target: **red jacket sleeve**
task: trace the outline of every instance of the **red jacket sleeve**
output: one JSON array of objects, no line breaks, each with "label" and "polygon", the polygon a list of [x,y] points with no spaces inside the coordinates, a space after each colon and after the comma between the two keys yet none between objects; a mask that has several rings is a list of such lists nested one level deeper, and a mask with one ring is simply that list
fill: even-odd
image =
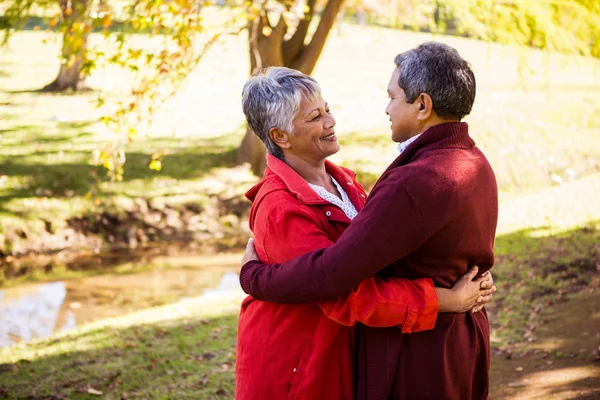
[{"label": "red jacket sleeve", "polygon": [[[353,290],[334,300],[317,302],[319,306],[329,318],[342,325],[351,326],[359,322],[372,327],[381,327],[400,326],[405,333],[432,329],[437,318],[438,304],[434,286],[430,279],[419,279],[414,281],[398,278],[383,279],[377,276],[371,276],[360,282]],[[327,235],[319,225],[311,209],[305,206],[285,200],[258,212],[255,227],[256,242],[270,261],[285,261],[312,250],[327,247],[333,244]]]}]

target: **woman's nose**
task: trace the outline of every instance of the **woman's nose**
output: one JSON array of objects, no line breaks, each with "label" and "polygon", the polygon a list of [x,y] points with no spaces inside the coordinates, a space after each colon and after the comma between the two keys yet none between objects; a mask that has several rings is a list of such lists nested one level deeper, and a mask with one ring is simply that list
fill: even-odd
[{"label": "woman's nose", "polygon": [[333,115],[329,114],[329,118],[326,121],[326,128],[330,128],[335,126],[336,125],[336,121]]}]

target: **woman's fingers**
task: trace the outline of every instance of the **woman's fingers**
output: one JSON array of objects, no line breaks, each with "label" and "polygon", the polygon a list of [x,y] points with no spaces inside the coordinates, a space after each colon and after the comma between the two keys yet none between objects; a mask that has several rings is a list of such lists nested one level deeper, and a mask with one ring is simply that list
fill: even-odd
[{"label": "woman's fingers", "polygon": [[475,313],[480,311],[482,310],[484,306],[477,306],[472,309],[471,308],[471,313]]},{"label": "woman's fingers", "polygon": [[478,266],[474,266],[470,268],[463,277],[465,279],[470,282],[471,281],[474,279],[478,272],[479,271]]},{"label": "woman's fingers", "polygon": [[493,278],[490,272],[488,271],[487,271],[479,278],[477,280],[479,283],[481,289],[488,289],[492,287],[493,285]]},{"label": "woman's fingers", "polygon": [[481,295],[478,297],[477,301],[478,305],[482,304],[486,304],[490,302],[492,300],[493,294],[496,290],[495,286],[491,287],[493,288],[483,291],[482,291]]}]

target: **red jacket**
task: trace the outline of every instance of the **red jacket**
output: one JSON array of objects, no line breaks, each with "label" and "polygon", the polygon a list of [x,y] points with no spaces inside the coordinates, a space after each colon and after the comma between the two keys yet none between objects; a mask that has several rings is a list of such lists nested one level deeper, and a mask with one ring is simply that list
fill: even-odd
[{"label": "red jacket", "polygon": [[[326,249],[311,252],[279,265],[263,265],[259,262],[249,262],[242,268],[240,279],[244,291],[264,300],[294,302],[318,301],[338,296],[368,276],[416,278],[431,277],[438,286],[448,288],[473,265],[478,265],[481,274],[492,267],[494,261],[493,246],[498,213],[497,184],[489,163],[470,137],[467,123],[445,123],[428,129],[393,162],[374,187],[364,208],[336,243]],[[487,398],[489,383],[489,327],[486,312],[472,314],[439,314],[434,330],[407,335],[394,328],[373,328],[360,325],[357,331],[358,351],[358,398],[372,400],[419,400],[423,399],[480,400]]]},{"label": "red jacket", "polygon": [[[435,323],[438,309],[437,297],[430,279],[409,280],[392,278],[387,280],[374,276],[366,279],[351,291],[335,300],[292,305],[259,301],[249,296],[243,302],[239,322],[236,370],[236,400],[280,400],[287,399],[310,400],[346,400],[354,398],[353,356],[355,351],[354,330],[350,327],[359,322],[372,326],[400,326],[406,332],[431,329]],[[247,196],[253,203],[250,213],[250,226],[255,235],[255,245],[260,258],[267,262],[282,262],[312,250],[326,247],[332,244],[350,224],[350,220],[339,208],[324,200],[289,166],[273,156],[268,156],[267,167],[263,180],[248,192]],[[358,211],[363,207],[366,194],[351,171],[327,162],[326,169],[344,189]]]}]

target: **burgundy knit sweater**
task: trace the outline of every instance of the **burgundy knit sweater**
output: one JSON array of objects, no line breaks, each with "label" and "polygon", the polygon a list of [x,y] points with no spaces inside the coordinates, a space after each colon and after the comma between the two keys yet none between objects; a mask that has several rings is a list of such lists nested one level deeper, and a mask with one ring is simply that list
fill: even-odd
[{"label": "burgundy knit sweater", "polygon": [[[491,268],[494,261],[493,246],[498,214],[497,184],[489,163],[470,137],[467,123],[446,123],[428,129],[393,162],[383,174],[373,189],[364,208],[334,245],[298,257],[285,263],[265,265],[259,262],[250,262],[243,266],[240,278],[243,290],[257,299],[276,302],[295,303],[333,299],[347,292],[365,278],[375,274],[413,279],[431,277],[436,286],[448,288],[473,265],[479,265],[480,274]],[[435,399],[479,400],[487,398],[489,383],[489,327],[486,312],[473,314],[440,314],[433,331],[405,334],[396,328],[380,328],[358,327],[358,398],[362,400],[404,399],[408,400]]]}]

